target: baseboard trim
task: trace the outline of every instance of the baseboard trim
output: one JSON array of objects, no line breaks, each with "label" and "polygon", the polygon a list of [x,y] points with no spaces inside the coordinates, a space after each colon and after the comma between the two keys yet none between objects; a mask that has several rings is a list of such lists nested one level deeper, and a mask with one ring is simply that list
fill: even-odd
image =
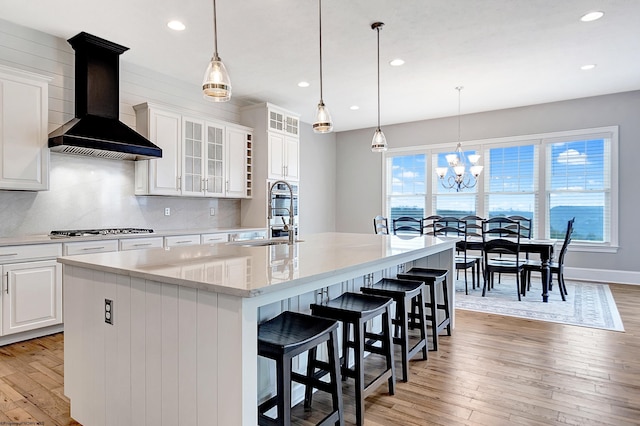
[{"label": "baseboard trim", "polygon": [[583,268],[578,268],[564,267],[564,277],[567,279],[583,281],[594,281],[608,283],[621,284],[640,285],[640,272],[597,269]]}]

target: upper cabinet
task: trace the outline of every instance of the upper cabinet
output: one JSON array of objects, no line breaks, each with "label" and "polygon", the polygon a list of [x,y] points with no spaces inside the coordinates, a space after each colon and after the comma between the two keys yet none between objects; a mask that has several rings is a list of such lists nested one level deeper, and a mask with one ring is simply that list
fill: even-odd
[{"label": "upper cabinet", "polygon": [[47,124],[48,120],[48,85],[50,78],[21,70],[0,66],[0,189],[19,190],[49,190],[49,157]]},{"label": "upper cabinet", "polygon": [[251,125],[254,129],[258,149],[254,153],[254,162],[260,171],[264,165],[267,179],[281,179],[289,181],[299,181],[299,116],[269,103],[265,103],[244,108],[242,112],[243,121]]},{"label": "upper cabinet", "polygon": [[177,111],[172,112],[165,108],[146,103],[134,107],[138,121],[137,130],[163,149],[163,158],[136,162],[136,195],[173,195],[197,197],[213,197],[246,198],[251,196],[251,147],[252,129],[233,124],[182,115]]}]

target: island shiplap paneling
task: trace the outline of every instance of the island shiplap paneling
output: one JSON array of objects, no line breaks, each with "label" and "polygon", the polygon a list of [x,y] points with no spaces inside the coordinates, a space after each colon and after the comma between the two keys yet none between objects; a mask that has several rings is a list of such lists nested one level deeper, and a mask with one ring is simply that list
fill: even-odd
[{"label": "island shiplap paneling", "polygon": [[[114,359],[117,365],[118,376],[112,374],[107,376],[114,376],[115,380],[116,397],[112,400],[108,400],[106,408],[108,414],[115,417],[114,424],[126,425],[127,424],[133,424],[131,420],[131,410],[126,410],[118,409],[118,407],[125,407],[131,402],[131,353],[132,339],[131,327],[115,327],[116,331],[116,344],[109,349],[116,350],[116,354],[110,356],[107,360],[107,371],[113,371],[109,369],[109,360]],[[118,302],[117,311],[117,315],[114,320],[126,324],[130,324],[133,313],[131,305],[132,279],[115,274],[116,280],[116,299]]]},{"label": "island shiplap paneling", "polygon": [[198,291],[197,298],[197,328],[196,333],[197,337],[196,356],[197,386],[196,390],[197,394],[196,402],[197,406],[197,425],[203,426],[209,424],[215,424],[214,420],[218,411],[218,388],[210,384],[217,383],[218,379],[215,367],[219,361],[217,356],[218,334],[218,319],[217,314],[218,294]]},{"label": "island shiplap paneling", "polygon": [[178,362],[178,384],[177,389],[179,426],[197,425],[197,382],[198,378],[197,369],[197,327],[198,323],[197,300],[197,290],[186,287],[178,287],[178,346],[181,350]]},{"label": "island shiplap paneling", "polygon": [[[129,327],[131,336],[130,368],[131,374],[130,379],[131,397],[128,406],[126,399],[120,410],[126,410],[131,412],[131,425],[146,425],[146,392],[145,379],[146,371],[145,367],[146,345],[146,328],[144,327],[146,316],[145,280],[141,279],[131,279],[131,307],[135,306],[137,309],[131,309],[131,322]],[[124,323],[115,322],[117,326],[124,326]],[[136,324],[141,324],[141,326],[132,326]]]}]

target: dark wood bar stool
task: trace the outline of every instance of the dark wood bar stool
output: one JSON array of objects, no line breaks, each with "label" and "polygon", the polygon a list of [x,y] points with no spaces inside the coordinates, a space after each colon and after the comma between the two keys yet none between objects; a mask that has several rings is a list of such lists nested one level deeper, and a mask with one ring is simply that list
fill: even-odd
[{"label": "dark wood bar stool", "polygon": [[[448,271],[443,269],[437,269],[417,267],[413,267],[409,271],[397,274],[397,279],[423,281],[428,289],[429,293],[429,301],[424,304],[427,309],[426,317],[427,323],[431,325],[433,335],[432,339],[434,352],[438,350],[438,334],[446,328],[447,335],[451,336],[451,322],[448,299],[448,286],[447,281]],[[443,300],[443,304],[438,304],[436,297],[436,286],[442,284]],[[411,317],[415,319],[419,315],[416,311],[417,307],[414,303],[411,312]],[[442,321],[438,322],[437,315],[438,310],[444,311],[444,317]]]},{"label": "dark wood bar stool", "polygon": [[[313,315],[337,320],[343,322],[342,359],[342,366],[341,370],[343,381],[346,377],[355,378],[356,425],[364,425],[364,399],[386,379],[388,383],[389,394],[393,395],[395,391],[395,371],[394,367],[390,309],[392,302],[392,298],[348,292],[323,304],[311,304],[311,310]],[[365,385],[363,364],[365,351],[375,354],[382,355],[385,359],[385,370],[369,383]],[[366,332],[366,322],[378,316],[382,316],[382,329],[381,333]],[[349,348],[354,351],[354,368],[349,368]],[[381,342],[381,347],[373,345],[377,342]],[[351,338],[350,328],[353,328],[353,338]]]},{"label": "dark wood bar stool", "polygon": [[[317,425],[344,425],[342,391],[338,344],[338,321],[331,320],[295,312],[286,311],[276,317],[258,326],[258,354],[276,361],[277,395],[259,405],[258,410],[258,425],[291,425],[291,382],[294,381],[305,385],[305,408],[310,408],[313,388],[332,394],[332,411]],[[308,350],[307,376],[291,371],[292,359]],[[327,341],[328,353],[328,362],[316,360],[317,347]],[[312,371],[316,366],[321,366],[324,371],[323,375],[330,374],[330,382],[321,381]],[[277,405],[277,418],[273,419],[264,414]]]},{"label": "dark wood bar stool", "polygon": [[[390,297],[396,302],[395,317],[392,321],[394,328],[393,342],[401,347],[403,381],[408,382],[408,362],[417,352],[422,351],[423,359],[426,360],[428,356],[427,351],[428,348],[424,307],[424,300],[423,293],[426,285],[422,281],[404,280],[389,278],[384,278],[369,287],[362,287],[361,291],[366,294]],[[419,328],[419,340],[413,347],[409,347],[409,315],[414,302],[418,309],[416,321],[412,324],[414,328]]]}]

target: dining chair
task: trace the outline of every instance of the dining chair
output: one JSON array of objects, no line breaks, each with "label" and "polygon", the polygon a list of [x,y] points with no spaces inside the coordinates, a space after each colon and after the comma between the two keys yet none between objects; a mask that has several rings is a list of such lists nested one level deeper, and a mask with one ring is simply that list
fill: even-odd
[{"label": "dining chair", "polygon": [[[550,266],[551,272],[551,279],[549,288],[551,291],[551,285],[553,274],[555,274],[562,299],[564,302],[566,299],[567,291],[564,279],[563,270],[564,261],[567,250],[571,240],[575,218],[575,217],[567,221],[567,228],[561,250],[559,254],[557,262],[551,262]],[[525,264],[524,268],[525,270],[526,288],[530,290],[531,276],[531,271],[542,272],[542,265],[540,261],[532,260],[528,260]]]},{"label": "dining chair", "polygon": [[520,233],[522,238],[531,239],[532,235],[532,219],[528,218],[518,215],[511,215],[506,218],[516,221],[520,224]]},{"label": "dining chair", "polygon": [[482,223],[485,219],[479,216],[475,215],[468,215],[461,218],[466,224],[467,232],[467,237],[477,237],[481,238],[482,234]]},{"label": "dining chair", "polygon": [[434,235],[433,226],[434,226],[434,222],[442,217],[441,215],[430,215],[430,216],[423,218],[423,233],[426,235]]},{"label": "dining chair", "polygon": [[459,241],[456,245],[456,249],[457,253],[455,257],[455,264],[456,270],[464,270],[465,292],[468,296],[468,284],[467,271],[470,267],[472,271],[472,289],[476,288],[476,274],[479,280],[480,257],[471,255],[467,253],[467,233],[466,222],[455,217],[441,217],[433,222],[434,236],[451,236],[462,237],[462,241]]},{"label": "dining chair", "polygon": [[373,220],[374,232],[376,234],[389,234],[388,222],[387,218],[380,215],[376,215]]},{"label": "dining chair", "polygon": [[[519,301],[521,300],[521,296],[525,291],[524,285],[521,285],[521,276],[524,270],[524,260],[520,259],[520,242],[521,236],[520,229],[520,225],[517,221],[501,217],[496,217],[484,221],[482,230],[483,246],[484,272],[484,279],[482,296],[485,296],[487,288],[492,288],[494,281],[494,273],[510,273],[515,274],[517,291]],[[492,257],[496,255],[507,255],[510,257]]]},{"label": "dining chair", "polygon": [[423,235],[423,219],[421,218],[418,219],[413,217],[406,216],[402,216],[392,220],[393,230],[394,234],[416,234]]}]

